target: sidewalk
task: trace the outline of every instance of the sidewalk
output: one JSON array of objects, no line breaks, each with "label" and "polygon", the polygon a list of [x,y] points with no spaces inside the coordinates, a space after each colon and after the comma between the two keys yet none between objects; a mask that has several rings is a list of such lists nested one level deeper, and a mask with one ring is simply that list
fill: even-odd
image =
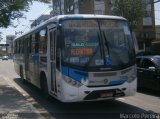
[{"label": "sidewalk", "polygon": [[21,118],[26,119],[43,119],[45,118],[41,116],[31,104],[27,102],[25,98],[12,86],[9,84],[8,83],[4,78],[0,76],[0,119],[23,119]]}]

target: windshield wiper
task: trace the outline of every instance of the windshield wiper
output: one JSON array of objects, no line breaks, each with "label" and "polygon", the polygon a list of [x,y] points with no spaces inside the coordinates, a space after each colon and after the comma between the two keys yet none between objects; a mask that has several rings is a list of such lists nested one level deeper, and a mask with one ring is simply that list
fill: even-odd
[{"label": "windshield wiper", "polygon": [[102,48],[103,44],[100,34],[100,32],[99,34],[97,30],[97,32],[98,38],[100,51],[101,58],[104,58],[104,56],[103,52],[104,48]]},{"label": "windshield wiper", "polygon": [[[98,46],[94,53],[94,55],[91,55],[93,56],[89,59],[88,63],[86,63],[85,67],[87,67],[91,62],[95,55],[97,54],[98,50],[99,49],[100,49],[100,55],[104,62],[104,66],[106,64],[111,64],[112,62],[110,58],[110,52],[107,38],[103,30],[103,32],[102,32],[99,21],[97,20],[99,31],[97,31],[97,34],[99,43],[99,47]],[[105,49],[104,45],[104,43],[107,49],[107,52],[109,57],[108,57],[106,61]]]},{"label": "windshield wiper", "polygon": [[91,56],[88,62],[88,63],[85,64],[85,68],[89,66],[89,65],[93,59],[95,55],[96,55],[100,48],[100,54],[101,58],[104,58],[103,50],[104,51],[102,47],[103,45],[102,38],[101,40],[100,34],[97,30],[98,41],[99,43],[99,47],[97,47],[94,53],[95,54]]},{"label": "windshield wiper", "polygon": [[105,42],[105,46],[106,46],[109,58],[110,58],[110,52],[109,45],[105,32],[103,30],[103,34]]},{"label": "windshield wiper", "polygon": [[[97,20],[98,21],[98,25],[100,34],[100,38],[99,38],[102,46],[100,47],[102,47],[102,51],[101,51],[103,55],[104,63],[104,65],[109,64],[113,63],[112,62],[110,58],[110,52],[107,38],[104,31],[102,32],[102,31],[99,21]],[[105,45],[107,49],[107,52],[109,57],[108,57],[106,61],[105,49],[103,44],[105,44]],[[103,35],[101,34],[103,33]],[[104,37],[104,41],[103,39]],[[105,40],[105,43],[104,42]]]}]

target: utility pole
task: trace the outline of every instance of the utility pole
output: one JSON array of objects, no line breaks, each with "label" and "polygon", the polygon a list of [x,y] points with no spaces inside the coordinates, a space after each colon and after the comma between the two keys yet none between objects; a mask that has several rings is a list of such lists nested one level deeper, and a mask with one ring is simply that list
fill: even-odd
[{"label": "utility pole", "polygon": [[160,2],[160,0],[157,0],[153,2],[148,3],[150,4],[154,4]]},{"label": "utility pole", "polygon": [[124,12],[124,2],[125,1],[121,0],[122,2],[121,1],[121,6],[122,16],[125,17]]},{"label": "utility pole", "polygon": [[60,16],[62,13],[61,2],[61,0],[60,0],[59,4],[60,12]]}]

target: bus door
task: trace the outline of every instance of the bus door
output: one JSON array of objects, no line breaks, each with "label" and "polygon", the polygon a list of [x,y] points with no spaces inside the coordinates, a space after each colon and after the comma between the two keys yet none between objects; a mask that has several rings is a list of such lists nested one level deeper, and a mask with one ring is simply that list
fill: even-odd
[{"label": "bus door", "polygon": [[35,85],[38,86],[38,68],[39,64],[38,66],[39,61],[38,48],[38,37],[36,35],[38,34],[33,34],[29,36],[26,40],[27,47],[25,48],[27,48],[25,52],[26,52],[25,55],[26,53],[25,59],[26,75],[28,80]]},{"label": "bus door", "polygon": [[31,47],[29,55],[29,72],[30,76],[29,76],[31,80],[32,83],[37,86],[39,85],[39,48],[38,50],[39,46],[39,32],[36,32],[32,34],[30,40],[30,47]]},{"label": "bus door", "polygon": [[56,79],[56,27],[54,27],[54,24],[52,28],[49,28],[49,34],[48,32],[49,37],[48,35],[49,39],[49,53],[50,51],[49,56],[49,66],[50,70],[49,71],[51,72],[49,73],[51,78],[50,77],[51,82],[50,80],[51,84],[50,82],[51,86],[51,94],[52,92],[55,96],[57,94]]}]

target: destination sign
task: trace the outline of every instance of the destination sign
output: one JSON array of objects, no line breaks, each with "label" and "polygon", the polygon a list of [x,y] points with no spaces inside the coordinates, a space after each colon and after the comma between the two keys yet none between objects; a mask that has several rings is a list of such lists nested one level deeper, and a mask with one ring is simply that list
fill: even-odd
[{"label": "destination sign", "polygon": [[96,42],[73,42],[71,45],[72,48],[83,47],[94,47],[98,46],[98,43]]},{"label": "destination sign", "polygon": [[73,56],[86,55],[92,55],[93,53],[93,48],[74,48],[76,49],[71,49],[71,55]]},{"label": "destination sign", "polygon": [[[69,20],[71,21],[67,21],[65,25],[65,28],[69,27],[72,28],[98,28],[98,24],[97,20],[80,20],[82,21],[78,20]],[[114,20],[100,20],[99,25],[100,23],[101,28],[111,28],[116,27],[117,29],[119,22],[118,23]]]},{"label": "destination sign", "polygon": [[68,21],[69,28],[70,27],[98,27],[98,25],[96,21],[94,20],[88,20],[82,21],[74,20],[70,20],[72,21]]}]

